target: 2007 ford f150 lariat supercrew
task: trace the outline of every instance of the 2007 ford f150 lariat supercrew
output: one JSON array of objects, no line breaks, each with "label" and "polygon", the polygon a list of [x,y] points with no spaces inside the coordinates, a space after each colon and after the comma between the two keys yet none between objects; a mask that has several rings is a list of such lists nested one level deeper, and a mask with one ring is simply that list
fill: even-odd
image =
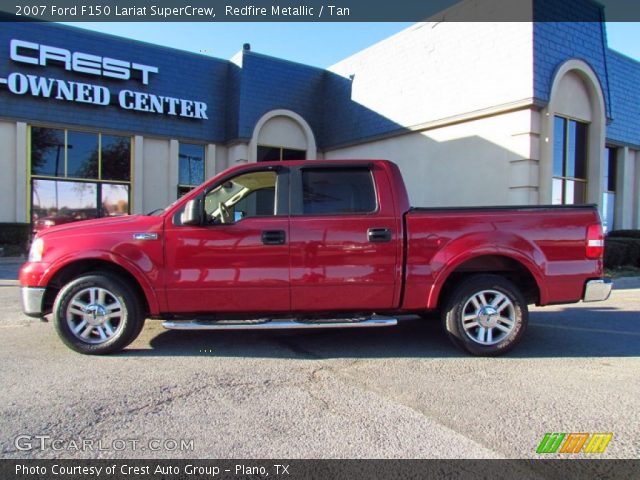
[{"label": "2007 ford f150 lariat supercrew", "polygon": [[456,345],[475,355],[498,355],[511,349],[522,337],[527,326],[528,304],[548,305],[607,299],[612,285],[602,278],[603,232],[595,206],[545,207],[411,208],[399,168],[389,161],[315,161],[249,163],[223,172],[163,210],[149,214],[86,221],[58,226],[39,232],[20,274],[23,309],[27,315],[41,317],[52,311],[56,331],[70,348],[89,355],[120,351],[137,337],[146,318],[165,319],[164,327],[175,329],[240,329],[393,326],[399,317],[439,310],[445,330]]}]

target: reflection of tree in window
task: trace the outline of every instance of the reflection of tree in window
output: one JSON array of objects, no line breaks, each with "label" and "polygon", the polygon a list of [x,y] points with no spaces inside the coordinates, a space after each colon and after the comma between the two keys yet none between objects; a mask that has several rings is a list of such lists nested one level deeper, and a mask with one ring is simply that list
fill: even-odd
[{"label": "reflection of tree in window", "polygon": [[67,176],[77,178],[87,178],[98,179],[98,135],[93,133],[79,132],[69,131],[67,137],[68,146],[67,147]]},{"label": "reflection of tree in window", "polygon": [[[68,131],[41,127],[31,127],[31,166],[32,206],[31,216],[33,220],[47,216],[69,216],[76,220],[106,216],[129,214],[129,183],[131,176],[131,137],[86,132]],[[89,178],[93,182],[77,182],[61,179],[66,178]],[[107,183],[99,180],[124,182],[123,184]]]},{"label": "reflection of tree in window", "polygon": [[63,130],[52,129],[48,128],[33,127],[31,130],[31,168],[32,174],[59,176],[64,176],[65,141]]},{"label": "reflection of tree in window", "polygon": [[95,195],[95,184],[91,183],[75,182],[72,185],[76,195],[77,201],[80,204],[82,204],[86,195],[89,194]]},{"label": "reflection of tree in window", "polygon": [[102,135],[101,142],[102,157],[101,161],[102,173],[102,179],[109,180],[115,180],[130,181],[130,155],[130,139],[127,137],[122,137],[106,135]]}]

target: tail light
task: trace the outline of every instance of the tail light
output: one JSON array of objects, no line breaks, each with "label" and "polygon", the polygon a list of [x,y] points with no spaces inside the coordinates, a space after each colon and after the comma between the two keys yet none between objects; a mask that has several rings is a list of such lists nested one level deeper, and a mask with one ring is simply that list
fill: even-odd
[{"label": "tail light", "polygon": [[587,227],[586,250],[586,257],[590,259],[598,259],[602,257],[604,253],[604,235],[602,227],[600,224],[592,224]]}]

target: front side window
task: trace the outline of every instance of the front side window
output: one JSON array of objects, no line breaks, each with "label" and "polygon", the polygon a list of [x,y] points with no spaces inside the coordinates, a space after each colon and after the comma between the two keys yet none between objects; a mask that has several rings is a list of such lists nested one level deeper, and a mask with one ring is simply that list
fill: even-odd
[{"label": "front side window", "polygon": [[184,143],[180,143],[179,150],[179,169],[178,192],[178,197],[180,197],[197,186],[204,182],[205,176],[204,158],[205,158],[204,146],[195,144]]},{"label": "front side window", "polygon": [[124,215],[130,213],[131,141],[130,137],[72,130],[32,126],[30,130],[30,157],[31,215],[35,230],[46,227],[73,221],[99,217]]},{"label": "front side window", "polygon": [[248,217],[265,216],[275,215],[275,198],[277,174],[272,171],[257,171],[240,175],[224,182],[206,194],[205,199],[205,215],[207,223],[232,223]]},{"label": "front side window", "polygon": [[604,160],[603,195],[603,226],[606,231],[612,230],[614,226],[615,216],[616,181],[617,169],[617,150],[612,147],[607,147]]},{"label": "front side window", "polygon": [[306,168],[302,170],[302,179],[303,199],[302,214],[310,215],[369,213],[374,212],[377,206],[375,190],[371,173],[368,168],[324,168],[320,169]]},{"label": "front side window", "polygon": [[554,120],[554,141],[553,168],[552,203],[557,204],[581,204],[586,202],[587,182],[587,124],[562,117],[556,116]]}]

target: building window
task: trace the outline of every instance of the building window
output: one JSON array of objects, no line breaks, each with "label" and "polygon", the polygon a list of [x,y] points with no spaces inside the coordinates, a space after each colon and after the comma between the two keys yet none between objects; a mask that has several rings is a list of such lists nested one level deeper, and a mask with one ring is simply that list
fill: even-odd
[{"label": "building window", "polygon": [[180,143],[179,150],[179,167],[178,198],[182,196],[197,186],[204,182],[205,175],[204,160],[204,146],[195,144],[184,143]]},{"label": "building window", "polygon": [[607,147],[604,161],[603,194],[603,226],[606,232],[614,229],[615,213],[616,181],[617,169],[617,150],[612,147]]},{"label": "building window", "polygon": [[30,130],[30,155],[31,217],[36,229],[68,222],[98,217],[124,215],[130,213],[131,143],[130,137],[34,126]]},{"label": "building window", "polygon": [[587,124],[562,117],[556,116],[554,120],[553,184],[552,189],[552,204],[578,204],[585,203],[587,187]]},{"label": "building window", "polygon": [[306,160],[306,150],[293,149],[275,146],[267,146],[261,145],[257,147],[257,161],[276,161],[299,160]]}]

